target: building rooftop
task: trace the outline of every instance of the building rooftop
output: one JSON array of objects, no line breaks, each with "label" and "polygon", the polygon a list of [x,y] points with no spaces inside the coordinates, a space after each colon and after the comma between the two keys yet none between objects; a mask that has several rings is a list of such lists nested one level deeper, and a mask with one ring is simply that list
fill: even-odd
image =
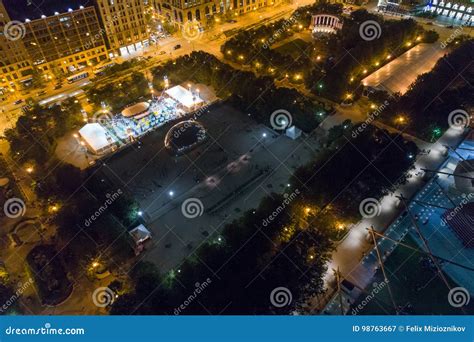
[{"label": "building rooftop", "polygon": [[12,19],[15,20],[25,21],[27,19],[33,20],[39,18],[43,15],[48,16],[52,16],[55,12],[62,13],[66,12],[70,9],[77,10],[81,6],[87,7],[93,5],[93,0],[22,0],[24,1],[16,0],[3,0],[6,9]]}]

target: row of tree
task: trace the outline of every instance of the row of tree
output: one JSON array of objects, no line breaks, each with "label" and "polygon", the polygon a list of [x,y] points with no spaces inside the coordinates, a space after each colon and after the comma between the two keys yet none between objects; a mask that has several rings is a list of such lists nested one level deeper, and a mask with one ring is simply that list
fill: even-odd
[{"label": "row of tree", "polygon": [[[412,20],[385,20],[380,16],[369,13],[365,10],[356,10],[349,16],[342,16],[342,4],[319,3],[297,9],[289,19],[283,19],[271,24],[248,30],[241,31],[222,45],[221,51],[227,60],[250,68],[260,75],[267,75],[276,79],[285,79],[293,83],[304,82],[306,87],[315,94],[338,102],[348,94],[361,92],[360,82],[370,71],[375,70],[420,42],[435,42],[439,36],[433,31],[425,31]],[[318,36],[313,42],[299,42],[298,47],[295,43],[293,47],[298,53],[291,57],[272,47],[309,27],[312,15],[321,13],[332,14],[341,17],[343,28],[335,34]],[[368,23],[369,27],[365,33],[360,32]]]},{"label": "row of tree", "polygon": [[86,91],[89,99],[98,110],[103,103],[112,108],[114,112],[119,111],[130,104],[143,98],[143,99],[150,95],[150,91],[147,79],[146,78],[143,73],[137,72],[133,72],[130,76],[118,82],[110,82],[102,86],[92,86]]},{"label": "row of tree", "polygon": [[155,89],[164,89],[166,76],[170,84],[179,84],[190,80],[195,82],[212,86],[218,97],[229,101],[233,106],[250,115],[258,122],[269,125],[271,115],[274,111],[283,109],[291,113],[295,125],[308,132],[316,128],[324,117],[321,113],[325,113],[329,108],[325,108],[309,99],[294,89],[276,87],[272,79],[268,77],[258,77],[251,72],[237,70],[222,62],[212,55],[199,51],[179,58],[153,69]]},{"label": "row of tree", "polygon": [[[460,122],[469,123],[468,115],[472,112],[474,105],[474,91],[472,85],[474,81],[474,67],[471,63],[474,59],[474,40],[470,39],[456,45],[454,50],[440,59],[430,72],[420,75],[403,96],[396,96],[391,99],[390,106],[382,112],[381,119],[391,125],[396,125],[400,128],[427,141],[435,141],[453,122],[449,122],[449,114],[456,110],[462,110],[469,114],[463,117],[459,115]],[[403,116],[403,122],[399,121]]]}]

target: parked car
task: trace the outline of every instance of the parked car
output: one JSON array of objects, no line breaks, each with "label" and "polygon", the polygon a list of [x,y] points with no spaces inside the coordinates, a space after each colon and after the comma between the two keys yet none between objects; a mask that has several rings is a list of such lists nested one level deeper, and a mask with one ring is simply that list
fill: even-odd
[{"label": "parked car", "polygon": [[166,51],[161,50],[159,53],[159,55],[163,55],[166,54]]},{"label": "parked car", "polygon": [[15,105],[21,104],[24,100],[22,99],[20,99],[14,102]]},{"label": "parked car", "polygon": [[39,92],[38,91],[37,96],[42,96],[46,94],[46,91],[44,90]]},{"label": "parked car", "polygon": [[174,50],[180,49],[182,47],[180,46],[182,45],[178,44],[174,46]]}]

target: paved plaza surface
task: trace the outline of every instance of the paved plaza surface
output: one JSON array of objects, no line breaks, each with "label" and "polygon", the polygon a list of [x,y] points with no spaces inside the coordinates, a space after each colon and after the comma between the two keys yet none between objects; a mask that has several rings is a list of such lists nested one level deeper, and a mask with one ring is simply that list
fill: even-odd
[{"label": "paved plaza surface", "polygon": [[362,80],[362,84],[394,93],[399,92],[403,95],[419,75],[430,71],[436,63],[443,55],[448,53],[448,50],[442,48],[438,42],[433,44],[419,44],[414,47]]},{"label": "paved plaza surface", "polygon": [[[191,255],[206,238],[216,238],[220,229],[247,210],[257,207],[263,197],[273,192],[284,193],[288,188],[288,179],[297,168],[314,158],[318,150],[317,139],[310,136],[293,140],[268,128],[264,125],[258,124],[247,114],[240,112],[225,104],[216,104],[208,111],[197,119],[206,129],[209,137],[207,142],[187,154],[177,157],[172,156],[164,147],[163,141],[167,131],[166,127],[162,127],[143,138],[140,145],[135,145],[109,158],[101,169],[101,176],[109,179],[118,187],[127,191],[138,201],[148,228],[152,231],[154,247],[146,253],[146,258],[156,263],[163,272],[178,265],[186,257]],[[188,218],[183,215],[181,205],[188,198],[198,198],[203,204],[203,211],[201,216],[194,218]]]}]

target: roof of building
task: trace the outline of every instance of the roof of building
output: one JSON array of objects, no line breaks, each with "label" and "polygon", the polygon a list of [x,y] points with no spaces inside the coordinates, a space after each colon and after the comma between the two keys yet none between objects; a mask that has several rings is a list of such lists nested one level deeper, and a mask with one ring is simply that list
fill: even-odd
[{"label": "roof of building", "polygon": [[142,116],[142,114],[148,114],[147,112],[150,106],[151,105],[147,102],[141,102],[126,108],[122,111],[122,115],[125,117],[131,117]]},{"label": "roof of building", "polygon": [[176,86],[166,90],[165,93],[172,98],[177,101],[184,106],[188,108],[190,108],[195,105],[200,104],[204,101],[199,97],[193,95],[193,93],[180,85]]},{"label": "roof of building", "polygon": [[115,143],[113,139],[103,126],[98,123],[89,123],[82,127],[78,132],[85,141],[87,145],[95,151],[99,151]]},{"label": "roof of building", "polygon": [[448,224],[466,247],[474,247],[474,202],[463,204],[456,207],[448,210],[443,214],[443,218]]},{"label": "roof of building", "polygon": [[61,13],[67,12],[69,8],[76,10],[81,6],[88,7],[92,6],[91,2],[87,0],[69,0],[65,1],[51,0],[31,0],[27,1],[11,0],[2,0],[8,13],[12,19],[23,21],[27,18],[31,20],[40,18],[42,15],[51,16],[56,12]]},{"label": "roof of building", "polygon": [[129,232],[133,239],[136,244],[142,243],[144,241],[149,238],[151,238],[151,234],[149,230],[142,224],[140,224],[140,225],[133,229]]},{"label": "roof of building", "polygon": [[[455,175],[454,180],[456,188],[460,191],[466,193],[470,193],[474,191],[474,159],[468,160],[460,161],[457,165],[453,173]],[[464,177],[455,177],[458,175],[462,175]],[[471,178],[465,178],[469,176]]]}]

